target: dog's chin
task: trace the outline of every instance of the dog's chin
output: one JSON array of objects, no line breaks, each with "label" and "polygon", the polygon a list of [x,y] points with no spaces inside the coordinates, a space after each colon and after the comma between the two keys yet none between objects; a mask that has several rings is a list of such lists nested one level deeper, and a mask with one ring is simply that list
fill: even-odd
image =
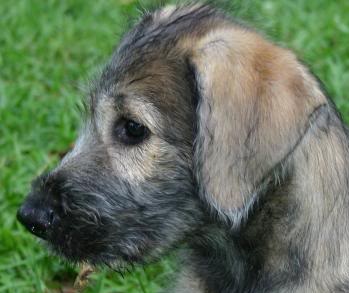
[{"label": "dog's chin", "polygon": [[90,253],[92,252],[87,253],[84,251],[80,251],[77,249],[73,249],[66,247],[62,247],[54,245],[52,243],[45,241],[45,245],[51,254],[58,256],[62,260],[74,265],[86,264],[87,263],[96,267],[106,266],[110,268],[124,268],[133,265],[133,263],[127,261],[119,255],[115,255],[103,253]]},{"label": "dog's chin", "polygon": [[[105,245],[96,245],[96,239],[90,241],[82,242],[78,240],[75,241],[72,237],[70,241],[59,241],[57,238],[53,239],[42,240],[44,244],[52,254],[57,256],[66,261],[75,265],[85,263],[95,266],[106,266],[118,270],[121,268],[127,268],[134,265],[141,264],[145,264],[153,261],[159,258],[154,256],[146,256],[147,252],[135,247],[137,253],[133,253],[129,251],[126,252],[121,249],[116,249],[117,243],[112,247]],[[94,245],[90,245],[90,243],[94,243]]]},{"label": "dog's chin", "polygon": [[43,240],[43,244],[50,252],[52,254],[57,256],[63,260],[73,264],[88,263],[95,265],[101,265],[105,263],[107,259],[118,258],[117,256],[113,257],[112,253],[108,253],[106,247],[103,245],[96,245],[96,239],[92,240],[86,239],[83,241],[73,237],[68,234],[64,235],[65,234],[58,235],[58,233],[52,235],[45,240]]},{"label": "dog's chin", "polygon": [[88,263],[95,265],[99,265],[104,263],[104,259],[103,255],[95,252],[87,251],[80,246],[74,247],[75,246],[63,245],[59,244],[48,241],[44,241],[44,244],[52,254],[57,256],[66,261],[73,264]]}]

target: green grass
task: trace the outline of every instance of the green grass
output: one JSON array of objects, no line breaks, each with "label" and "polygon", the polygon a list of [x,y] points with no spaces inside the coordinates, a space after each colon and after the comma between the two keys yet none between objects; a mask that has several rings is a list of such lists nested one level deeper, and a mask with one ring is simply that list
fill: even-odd
[{"label": "green grass", "polygon": [[[58,292],[60,287],[69,288],[77,270],[49,255],[43,247],[17,223],[15,218],[16,210],[27,193],[31,179],[57,162],[60,155],[74,140],[79,122],[79,116],[76,105],[85,93],[89,78],[105,63],[127,25],[129,17],[139,15],[135,1],[106,0],[102,1],[82,0],[61,1],[57,0],[0,0],[0,292]],[[282,45],[292,48],[312,69],[321,79],[343,114],[344,118],[349,122],[349,1],[308,0],[272,0],[260,1],[245,0],[236,2],[234,13]],[[105,270],[95,275],[88,292],[154,292],[170,280],[168,273],[172,270],[170,260],[158,264],[139,269],[123,278],[115,273]]]}]

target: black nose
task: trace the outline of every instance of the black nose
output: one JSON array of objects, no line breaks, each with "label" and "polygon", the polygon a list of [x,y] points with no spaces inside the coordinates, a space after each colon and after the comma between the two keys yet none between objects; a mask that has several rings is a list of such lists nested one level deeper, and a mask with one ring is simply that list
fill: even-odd
[{"label": "black nose", "polygon": [[34,199],[28,198],[20,208],[17,213],[17,219],[33,234],[41,238],[46,239],[49,232],[52,227],[55,216],[53,209],[48,207],[43,203]]}]

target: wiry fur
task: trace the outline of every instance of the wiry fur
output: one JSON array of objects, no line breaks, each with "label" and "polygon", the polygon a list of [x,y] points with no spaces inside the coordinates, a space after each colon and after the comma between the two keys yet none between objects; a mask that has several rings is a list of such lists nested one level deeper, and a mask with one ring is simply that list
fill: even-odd
[{"label": "wiry fur", "polygon": [[[204,5],[195,4],[181,7],[168,7],[147,15],[124,38],[91,94],[90,115],[74,149],[54,171],[38,180],[29,198],[55,207],[60,219],[48,239],[54,249],[72,261],[88,261],[94,264],[139,263],[155,258],[170,250],[183,244],[183,269],[174,292],[190,293],[275,292],[349,292],[349,181],[348,166],[349,156],[348,133],[339,115],[314,78],[292,53],[269,42],[255,32],[233,22],[221,12]],[[122,118],[133,119],[146,125],[152,134],[138,146],[124,146],[113,134],[114,124]]]}]

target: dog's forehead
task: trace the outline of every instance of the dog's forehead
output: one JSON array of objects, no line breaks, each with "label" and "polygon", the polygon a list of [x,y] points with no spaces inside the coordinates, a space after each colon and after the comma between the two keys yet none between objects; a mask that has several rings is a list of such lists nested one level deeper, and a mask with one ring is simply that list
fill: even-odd
[{"label": "dog's forehead", "polygon": [[163,114],[170,113],[172,108],[178,106],[178,103],[184,103],[183,99],[185,95],[186,82],[183,78],[185,69],[183,66],[179,66],[176,72],[174,67],[161,57],[157,57],[144,62],[144,69],[135,72],[131,69],[130,72],[125,71],[118,79],[113,82],[106,83],[95,92],[94,107],[97,111],[102,107],[112,107],[116,110],[128,114],[127,111],[142,113],[143,117],[147,113],[161,112]]},{"label": "dog's forehead", "polygon": [[218,12],[210,7],[205,5],[190,5],[188,6],[168,6],[151,13],[146,14],[138,24],[124,36],[115,52],[114,52],[110,61],[104,69],[100,79],[98,83],[96,92],[111,96],[118,95],[117,91],[130,85],[141,81],[145,90],[148,86],[148,92],[155,92],[154,86],[156,83],[160,87],[171,79],[178,77],[180,73],[178,70],[183,67],[183,62],[185,62],[186,54],[185,50],[179,45],[184,38],[191,39],[205,34],[220,22],[224,21],[223,16]]}]

